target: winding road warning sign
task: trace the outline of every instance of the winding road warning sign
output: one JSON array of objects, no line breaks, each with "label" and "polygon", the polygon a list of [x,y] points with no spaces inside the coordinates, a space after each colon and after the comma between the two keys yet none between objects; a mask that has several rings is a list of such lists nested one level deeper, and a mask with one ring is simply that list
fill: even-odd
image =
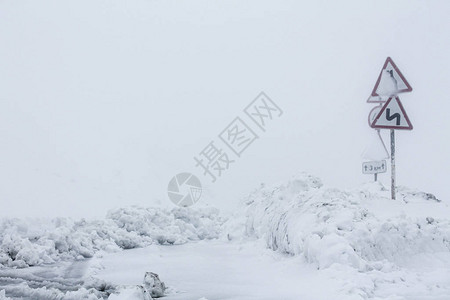
[{"label": "winding road warning sign", "polygon": [[390,129],[394,129],[412,130],[413,127],[398,97],[390,97],[373,121],[371,125],[372,128]]},{"label": "winding road warning sign", "polygon": [[380,73],[372,92],[367,102],[372,103],[381,103],[386,101],[389,97],[397,95],[398,93],[411,92],[412,88],[398,68],[390,57],[387,58]]},{"label": "winding road warning sign", "polygon": [[[391,167],[391,199],[396,200],[396,179],[395,156],[395,130],[412,130],[413,127],[397,95],[400,93],[411,92],[412,88],[390,57],[387,57],[385,62],[370,96],[367,102],[372,103],[380,103],[380,105],[372,109],[369,114],[369,126],[376,129],[381,140],[383,142],[380,135],[380,129],[390,129]],[[381,170],[383,171],[387,168],[385,162],[372,161],[363,164],[363,173],[368,173]],[[374,174],[375,181],[377,181],[377,171]]]}]

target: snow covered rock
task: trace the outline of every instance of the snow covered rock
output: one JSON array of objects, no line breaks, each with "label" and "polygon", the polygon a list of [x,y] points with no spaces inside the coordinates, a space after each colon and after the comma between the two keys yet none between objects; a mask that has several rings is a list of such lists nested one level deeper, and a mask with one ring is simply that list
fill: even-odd
[{"label": "snow covered rock", "polygon": [[136,285],[138,286],[131,286],[123,287],[119,289],[118,293],[111,294],[108,298],[108,300],[151,300],[153,299],[148,293],[146,289],[141,285]]},{"label": "snow covered rock", "polygon": [[164,282],[162,282],[159,278],[158,274],[150,272],[146,272],[145,276],[144,277],[144,287],[151,296],[155,298],[163,297],[166,289]]},{"label": "snow covered rock", "polygon": [[150,272],[146,272],[144,279],[143,285],[129,286],[122,286],[118,287],[116,291],[110,294],[107,300],[151,300],[155,298],[163,297],[166,289],[165,284],[159,278],[158,274]]}]

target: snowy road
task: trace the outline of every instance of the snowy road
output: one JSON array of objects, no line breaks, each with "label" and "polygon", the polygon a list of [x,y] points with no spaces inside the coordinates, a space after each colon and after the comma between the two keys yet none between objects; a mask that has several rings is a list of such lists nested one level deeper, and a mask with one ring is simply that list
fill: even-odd
[{"label": "snowy road", "polygon": [[[239,245],[215,241],[194,243],[176,246],[152,246],[141,249],[128,250],[118,253],[105,255],[101,262],[104,267],[96,276],[116,284],[131,285],[141,284],[146,271],[156,272],[169,288],[169,296],[164,299],[171,300],[179,299],[188,300],[197,300],[203,297],[209,300],[219,299],[223,300],[272,299],[300,300],[329,299],[334,299],[339,287],[331,283],[312,266],[303,264],[300,258],[286,257],[269,250],[265,250],[261,245],[250,243]],[[322,283],[327,282],[326,288]]]},{"label": "snowy road", "polygon": [[391,300],[450,300],[450,252],[425,253],[401,257],[396,260],[397,265],[385,260],[373,264],[376,268],[362,271],[344,264],[335,264],[325,269],[317,270],[317,264],[306,262],[303,255],[289,256],[267,249],[261,242],[247,241],[240,244],[215,240],[172,246],[153,245],[145,248],[129,250],[104,255],[94,265],[101,265],[102,269],[96,272],[96,277],[118,285],[141,285],[146,271],[156,272],[169,288],[166,300],[272,300],[277,299],[294,300],[360,300],[364,299]]},{"label": "snowy road", "polygon": [[[450,206],[429,194],[405,188],[398,190],[399,201],[393,202],[389,197],[389,191],[379,184],[369,184],[353,191],[322,188],[316,178],[305,176],[276,187],[264,187],[250,196],[244,207],[231,216],[221,216],[217,210],[173,209],[169,211],[152,208],[124,208],[110,212],[105,220],[75,222],[66,220],[38,224],[7,220],[3,222],[3,241],[0,248],[0,300],[4,289],[8,297],[41,300],[55,299],[74,300],[84,299],[141,300],[145,291],[141,286],[146,272],[156,272],[168,287],[166,300],[270,300],[274,299],[301,300],[450,300],[450,223],[447,217],[450,213]],[[75,262],[84,256],[92,258]],[[16,266],[30,266],[20,270]]]}]

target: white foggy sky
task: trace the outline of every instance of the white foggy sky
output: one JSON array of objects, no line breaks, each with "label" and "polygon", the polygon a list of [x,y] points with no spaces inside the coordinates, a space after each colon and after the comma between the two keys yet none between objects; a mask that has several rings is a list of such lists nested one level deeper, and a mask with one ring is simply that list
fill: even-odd
[{"label": "white foggy sky", "polygon": [[[229,124],[260,91],[266,92],[284,111],[283,116],[273,122],[216,183],[210,185],[208,177],[198,176],[208,190],[199,204],[231,209],[242,196],[263,182],[269,183],[281,181],[302,170],[321,177],[326,185],[347,188],[371,180],[373,176],[361,174],[362,153],[376,133],[367,126],[367,117],[373,105],[365,102],[371,91],[386,57],[390,55],[413,87],[413,92],[399,95],[415,130],[397,132],[397,183],[430,192],[447,202],[450,197],[447,181],[450,168],[449,115],[450,41],[450,3],[446,1],[191,1],[109,1],[88,0],[66,1],[10,1],[0,0],[0,204],[2,216],[103,216],[109,208],[134,204],[171,206],[166,194],[167,183],[173,175],[185,171],[202,174],[195,166],[194,157]],[[384,173],[379,179],[388,185],[390,176]]]}]

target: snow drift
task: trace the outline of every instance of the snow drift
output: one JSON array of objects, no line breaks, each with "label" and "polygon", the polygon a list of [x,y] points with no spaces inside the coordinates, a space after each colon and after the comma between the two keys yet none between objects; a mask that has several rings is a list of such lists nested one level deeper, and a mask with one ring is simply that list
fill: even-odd
[{"label": "snow drift", "polygon": [[[224,234],[230,240],[244,240],[250,238],[263,240],[268,248],[288,254],[303,257],[306,263],[315,264],[319,270],[330,273],[332,277],[343,278],[343,288],[348,290],[347,299],[374,299],[379,296],[383,299],[406,299],[395,295],[403,284],[411,291],[413,286],[423,285],[421,291],[434,288],[443,289],[436,282],[435,276],[428,284],[422,275],[414,275],[409,271],[401,268],[412,258],[450,252],[450,222],[446,217],[450,211],[448,205],[437,199],[434,195],[401,187],[397,191],[397,200],[390,200],[390,192],[380,183],[368,183],[357,189],[346,191],[330,188],[324,188],[319,178],[302,173],[288,182],[268,187],[262,185],[248,196],[243,203],[244,208],[226,223]],[[450,290],[445,291],[449,296]]]},{"label": "snow drift", "polygon": [[4,219],[0,221],[0,274],[0,300],[11,296],[31,295],[36,299],[104,299],[110,295],[113,299],[126,294],[132,297],[142,292],[139,287],[127,288],[117,294],[116,287],[92,277],[82,278],[80,282],[62,281],[49,286],[46,280],[39,283],[28,275],[12,277],[20,271],[46,267],[63,264],[67,262],[84,262],[84,258],[94,257],[100,261],[103,253],[148,246],[153,244],[172,245],[221,237],[225,240],[235,241],[239,244],[255,240],[256,244],[264,243],[267,248],[298,258],[297,262],[315,265],[321,274],[325,274],[342,285],[342,297],[336,296],[336,300],[388,299],[392,300],[409,299],[449,299],[450,288],[450,207],[431,194],[401,187],[397,191],[397,201],[390,200],[390,192],[381,183],[369,183],[352,190],[341,190],[323,187],[320,179],[306,174],[302,174],[286,182],[271,187],[262,185],[248,196],[239,210],[226,220],[216,209],[201,209],[175,208],[171,210],[133,207],[111,210],[104,220],[79,221],[63,218],[48,221],[32,220]]},{"label": "snow drift", "polygon": [[0,267],[14,267],[21,268],[56,262],[63,260],[74,260],[92,257],[97,251],[101,250],[109,252],[146,246],[153,244],[181,244],[191,241],[216,238],[219,234],[222,221],[218,211],[214,209],[200,209],[196,210],[181,208],[166,210],[153,208],[129,207],[110,211],[105,220],[88,221],[84,220],[75,221],[67,218],[59,218],[45,221],[41,220],[0,219]]},{"label": "snow drift", "polygon": [[[319,268],[326,268],[337,262],[352,266],[362,270],[373,267],[369,262],[383,260],[396,261],[397,258],[418,253],[446,251],[450,251],[450,221],[436,219],[431,216],[409,216],[402,214],[395,216],[378,214],[369,208],[374,202],[380,205],[386,204],[386,210],[392,210],[392,200],[387,198],[388,192],[380,183],[367,184],[360,189],[351,191],[323,188],[320,179],[304,174],[286,183],[271,187],[262,187],[250,194],[245,203],[245,225],[241,233],[246,236],[264,239],[269,248],[294,255],[303,255],[307,261],[317,264]],[[400,202],[404,205],[412,201],[426,202],[431,206],[443,206],[433,195],[401,188],[398,192]],[[230,231],[230,238],[239,233]]]}]

